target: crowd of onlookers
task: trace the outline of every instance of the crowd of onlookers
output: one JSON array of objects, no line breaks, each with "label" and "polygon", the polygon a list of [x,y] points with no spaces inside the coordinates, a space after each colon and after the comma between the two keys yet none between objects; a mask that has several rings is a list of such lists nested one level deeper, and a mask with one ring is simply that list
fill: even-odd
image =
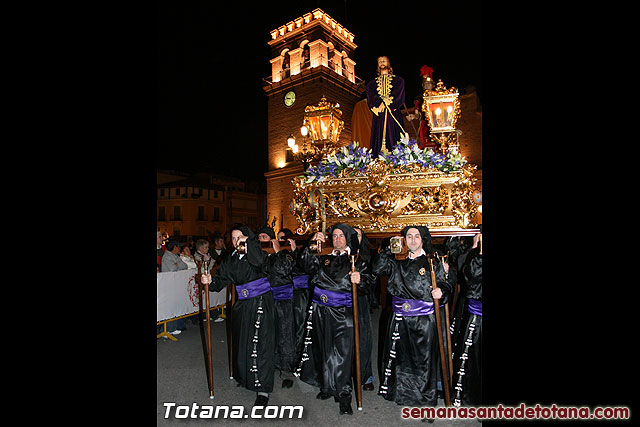
[{"label": "crowd of onlookers", "polygon": [[[162,233],[158,230],[157,235],[157,272],[170,272],[196,268],[196,264],[194,254],[199,253],[202,255],[208,254],[216,263],[220,263],[223,258],[228,254],[222,235],[218,233],[213,235],[213,247],[210,247],[209,241],[204,239],[200,239],[195,242],[189,237],[186,242],[182,243],[175,239],[165,239]],[[167,332],[173,335],[180,334],[186,327],[188,318],[195,325],[198,321],[197,314],[188,317],[167,322],[166,327]],[[220,322],[224,320],[220,315],[220,309],[211,309],[211,319],[215,322]],[[163,327],[159,325],[159,330]]]}]

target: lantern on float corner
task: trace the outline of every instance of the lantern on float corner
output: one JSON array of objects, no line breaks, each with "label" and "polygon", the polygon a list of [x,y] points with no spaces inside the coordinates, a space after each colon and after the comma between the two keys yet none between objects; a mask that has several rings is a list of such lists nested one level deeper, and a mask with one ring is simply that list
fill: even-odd
[{"label": "lantern on float corner", "polygon": [[434,90],[426,89],[423,94],[423,110],[427,119],[430,129],[430,134],[440,146],[443,153],[450,151],[456,154],[459,147],[456,126],[457,121],[460,116],[460,103],[458,90],[454,87],[447,89],[440,79]]}]

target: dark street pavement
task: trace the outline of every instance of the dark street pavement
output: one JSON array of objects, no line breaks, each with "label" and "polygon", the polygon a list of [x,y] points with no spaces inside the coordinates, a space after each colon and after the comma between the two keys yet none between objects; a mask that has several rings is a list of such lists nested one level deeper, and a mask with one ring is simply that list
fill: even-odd
[{"label": "dark street pavement", "polygon": [[[245,415],[250,413],[256,396],[254,392],[236,386],[236,382],[229,378],[226,336],[226,321],[212,324],[212,338],[215,399],[211,400],[208,391],[205,356],[200,326],[187,321],[187,330],[176,336],[177,342],[162,338],[157,340],[157,426],[198,425],[235,425],[240,426],[269,425],[315,425],[366,426],[430,425],[417,419],[403,419],[400,405],[385,400],[377,394],[379,379],[377,373],[377,351],[375,347],[378,337],[379,308],[372,313],[373,339],[374,345],[373,358],[375,391],[363,391],[363,410],[358,412],[354,394],[352,402],[353,415],[340,415],[338,405],[331,399],[323,401],[315,398],[319,390],[297,379],[290,389],[282,389],[277,369],[274,391],[270,396],[269,405],[302,405],[304,409],[302,418],[269,419],[232,419],[228,418],[182,419],[175,418],[175,406],[171,410],[170,417],[165,420],[166,402],[175,402],[176,406],[211,405],[243,406]],[[435,419],[434,426],[480,426],[477,420],[459,420]],[[444,400],[439,400],[439,406],[444,407]]]}]

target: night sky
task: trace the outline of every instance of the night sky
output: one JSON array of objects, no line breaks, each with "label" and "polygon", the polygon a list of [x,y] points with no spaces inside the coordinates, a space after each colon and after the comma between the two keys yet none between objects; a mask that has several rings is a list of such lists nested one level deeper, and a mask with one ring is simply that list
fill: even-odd
[{"label": "night sky", "polygon": [[434,80],[442,79],[447,87],[455,86],[463,93],[468,84],[475,86],[482,102],[482,27],[481,2],[421,1],[386,1],[383,6],[372,2],[307,0],[291,2],[275,1],[273,6],[263,1],[259,7],[236,1],[228,2],[220,9],[219,2],[195,5],[160,3],[157,14],[157,168],[182,170],[189,172],[205,171],[226,175],[262,179],[267,169],[267,98],[262,88],[262,79],[271,74],[271,52],[267,43],[270,39],[270,31],[318,7],[323,10],[354,34],[357,47],[354,53],[356,75],[367,82],[375,77],[376,57],[382,55],[389,57],[395,73],[405,78],[407,107],[421,92],[419,70],[423,64],[434,68]]}]

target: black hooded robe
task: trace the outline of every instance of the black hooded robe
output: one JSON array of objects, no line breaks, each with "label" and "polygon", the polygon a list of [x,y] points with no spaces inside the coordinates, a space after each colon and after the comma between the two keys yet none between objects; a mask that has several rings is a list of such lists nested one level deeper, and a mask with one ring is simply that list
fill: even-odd
[{"label": "black hooded robe", "polygon": [[[293,284],[293,298],[292,302],[293,318],[293,330],[295,346],[296,363],[302,352],[307,312],[310,302],[310,277],[299,267],[298,262],[301,250],[296,249],[295,251],[289,252],[294,261],[292,274]],[[284,233],[283,240],[296,237],[289,229],[281,229]],[[287,247],[281,250],[288,251]],[[276,301],[276,307],[279,305]]]},{"label": "black hooded robe", "polygon": [[460,331],[455,347],[453,366],[453,406],[480,406],[482,402],[482,356],[482,256],[476,248],[469,252],[461,272],[464,276],[467,287],[464,303],[464,311],[460,321]]},{"label": "black hooded robe", "polygon": [[[233,371],[234,379],[242,386],[249,390],[268,393],[273,391],[274,378],[275,324],[275,307],[271,290],[261,295],[244,299],[238,299],[233,307],[232,316],[232,327]],[[231,284],[238,286],[266,277],[264,265],[268,255],[261,250],[260,243],[255,239],[255,235],[247,227],[239,228],[247,237],[247,253],[242,256],[235,250],[231,256],[224,259],[211,281],[210,291],[216,292]]]},{"label": "black hooded robe", "polygon": [[[313,301],[310,306],[305,340],[301,362],[297,369],[301,379],[308,384],[319,387],[323,393],[331,394],[337,399],[351,397],[355,347],[354,334],[353,309],[347,306],[331,306]],[[351,299],[352,289],[349,273],[351,269],[351,258],[345,253],[338,255],[313,255],[306,246],[300,255],[300,266],[312,277],[311,282],[313,288],[320,294],[325,290],[347,294]],[[358,288],[369,289],[373,282],[369,265],[362,257],[358,257],[355,266],[361,278]],[[358,249],[357,236],[354,229],[335,226],[342,229],[353,254]]]},{"label": "black hooded robe", "polygon": [[[302,352],[306,327],[307,313],[309,308],[312,292],[312,288],[310,282],[310,277],[302,271],[296,266],[293,273],[294,282],[293,301],[292,300],[293,312],[293,326],[295,339],[296,361],[297,362]],[[299,258],[300,252],[297,251],[293,255]]]},{"label": "black hooded robe", "polygon": [[[276,342],[275,353],[275,368],[287,372],[293,373],[297,362],[296,339],[294,324],[293,289],[293,276],[294,258],[288,250],[284,249],[276,253],[269,255],[268,266],[269,264],[269,280],[273,290],[274,298],[276,324],[275,335]],[[283,299],[277,296],[279,293],[277,288],[283,288],[287,291],[282,294],[291,295],[291,298]]]},{"label": "black hooded robe", "polygon": [[[358,288],[358,304],[360,359],[361,385],[365,384],[369,378],[373,377],[372,360],[372,349],[373,345],[372,338],[371,311],[371,306],[372,296],[377,278],[372,275],[372,283],[371,287],[365,288]],[[362,235],[362,241],[360,244],[360,255],[371,267],[371,252],[369,246],[369,240],[363,232]]]},{"label": "black hooded robe", "polygon": [[[383,352],[383,356],[380,361],[383,375],[378,393],[387,400],[394,401],[398,404],[415,406],[420,405],[437,406],[437,381],[439,366],[439,352],[435,312],[427,315],[412,316],[402,315],[392,312],[389,320]],[[389,275],[387,291],[393,296],[409,300],[416,300],[434,303],[431,294],[431,278],[427,256],[422,255],[414,259],[396,260],[387,246],[380,253],[373,270],[375,275]],[[437,286],[442,289],[443,297],[439,300],[443,303],[452,290],[444,277],[444,271],[441,263],[434,263]],[[426,253],[428,249],[428,240],[422,235]],[[444,309],[440,315],[444,320]]]}]

